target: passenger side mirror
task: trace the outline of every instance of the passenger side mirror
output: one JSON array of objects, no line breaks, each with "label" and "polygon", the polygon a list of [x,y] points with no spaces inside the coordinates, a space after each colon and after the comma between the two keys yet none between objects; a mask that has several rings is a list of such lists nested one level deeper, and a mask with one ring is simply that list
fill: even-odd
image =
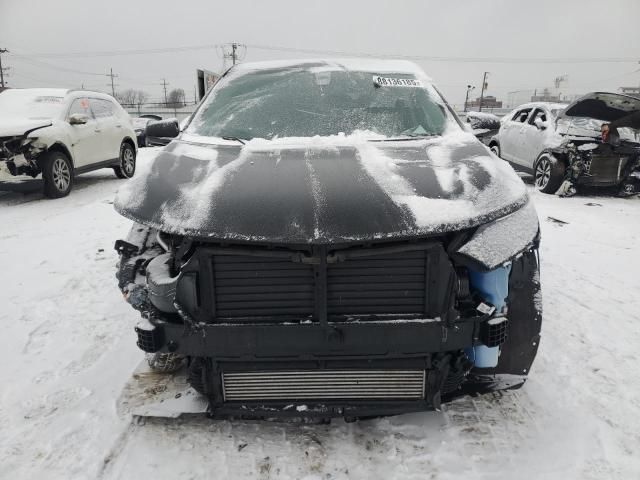
[{"label": "passenger side mirror", "polygon": [[89,120],[89,116],[85,114],[80,113],[76,113],[69,116],[68,121],[70,125],[81,125],[86,124]]},{"label": "passenger side mirror", "polygon": [[537,117],[534,121],[535,126],[541,130],[545,130],[548,126],[548,122],[543,120],[539,117]]},{"label": "passenger side mirror", "polygon": [[149,123],[146,127],[146,133],[147,137],[157,137],[174,138],[178,136],[180,130],[179,125],[176,119],[168,119]]}]

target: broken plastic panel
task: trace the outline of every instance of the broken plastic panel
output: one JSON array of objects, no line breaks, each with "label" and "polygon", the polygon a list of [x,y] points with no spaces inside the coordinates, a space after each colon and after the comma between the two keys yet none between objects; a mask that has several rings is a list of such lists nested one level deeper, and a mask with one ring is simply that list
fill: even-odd
[{"label": "broken plastic panel", "polygon": [[[471,287],[481,295],[484,300],[494,306],[497,314],[502,312],[506,304],[506,300],[509,290],[508,284],[511,264],[486,272],[482,272],[469,270],[469,278]],[[480,368],[491,368],[497,366],[500,350],[500,346],[489,346],[481,344],[467,350],[467,354],[474,363],[475,367]]]}]

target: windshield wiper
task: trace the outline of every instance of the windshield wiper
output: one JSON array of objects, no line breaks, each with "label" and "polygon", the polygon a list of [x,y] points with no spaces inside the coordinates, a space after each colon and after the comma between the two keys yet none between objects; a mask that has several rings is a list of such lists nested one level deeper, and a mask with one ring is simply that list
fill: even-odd
[{"label": "windshield wiper", "polygon": [[407,135],[389,138],[377,139],[371,139],[368,141],[375,142],[389,142],[406,141],[417,140],[439,136],[436,134],[423,134],[419,135]]},{"label": "windshield wiper", "polygon": [[236,141],[242,144],[243,145],[247,144],[246,143],[245,139],[242,139],[238,137],[232,136],[223,136],[221,137],[223,140]]}]

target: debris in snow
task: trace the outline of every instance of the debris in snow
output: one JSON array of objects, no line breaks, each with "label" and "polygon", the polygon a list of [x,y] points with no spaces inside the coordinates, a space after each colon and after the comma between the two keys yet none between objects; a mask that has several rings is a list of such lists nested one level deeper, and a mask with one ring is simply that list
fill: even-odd
[{"label": "debris in snow", "polygon": [[584,204],[587,206],[600,206],[601,208],[602,204],[597,203],[593,202],[589,202]]},{"label": "debris in snow", "polygon": [[248,443],[244,443],[244,442],[239,444],[237,449],[239,452],[241,451],[248,446]]},{"label": "debris in snow", "polygon": [[556,218],[554,217],[548,216],[546,220],[560,225],[561,226],[569,224],[570,223]]}]

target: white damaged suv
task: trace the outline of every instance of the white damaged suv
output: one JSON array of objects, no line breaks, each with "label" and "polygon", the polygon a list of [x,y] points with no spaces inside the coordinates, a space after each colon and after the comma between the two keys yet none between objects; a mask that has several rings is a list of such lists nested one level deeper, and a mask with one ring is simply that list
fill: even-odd
[{"label": "white damaged suv", "polygon": [[130,178],[135,174],[137,149],[136,137],[129,114],[110,96],[102,93],[79,90],[36,88],[32,89],[10,89],[0,93],[0,169],[13,176],[29,176],[34,178],[41,174],[44,184],[44,192],[47,197],[56,198],[68,195],[73,186],[75,175],[106,167],[111,167],[119,178]]}]

